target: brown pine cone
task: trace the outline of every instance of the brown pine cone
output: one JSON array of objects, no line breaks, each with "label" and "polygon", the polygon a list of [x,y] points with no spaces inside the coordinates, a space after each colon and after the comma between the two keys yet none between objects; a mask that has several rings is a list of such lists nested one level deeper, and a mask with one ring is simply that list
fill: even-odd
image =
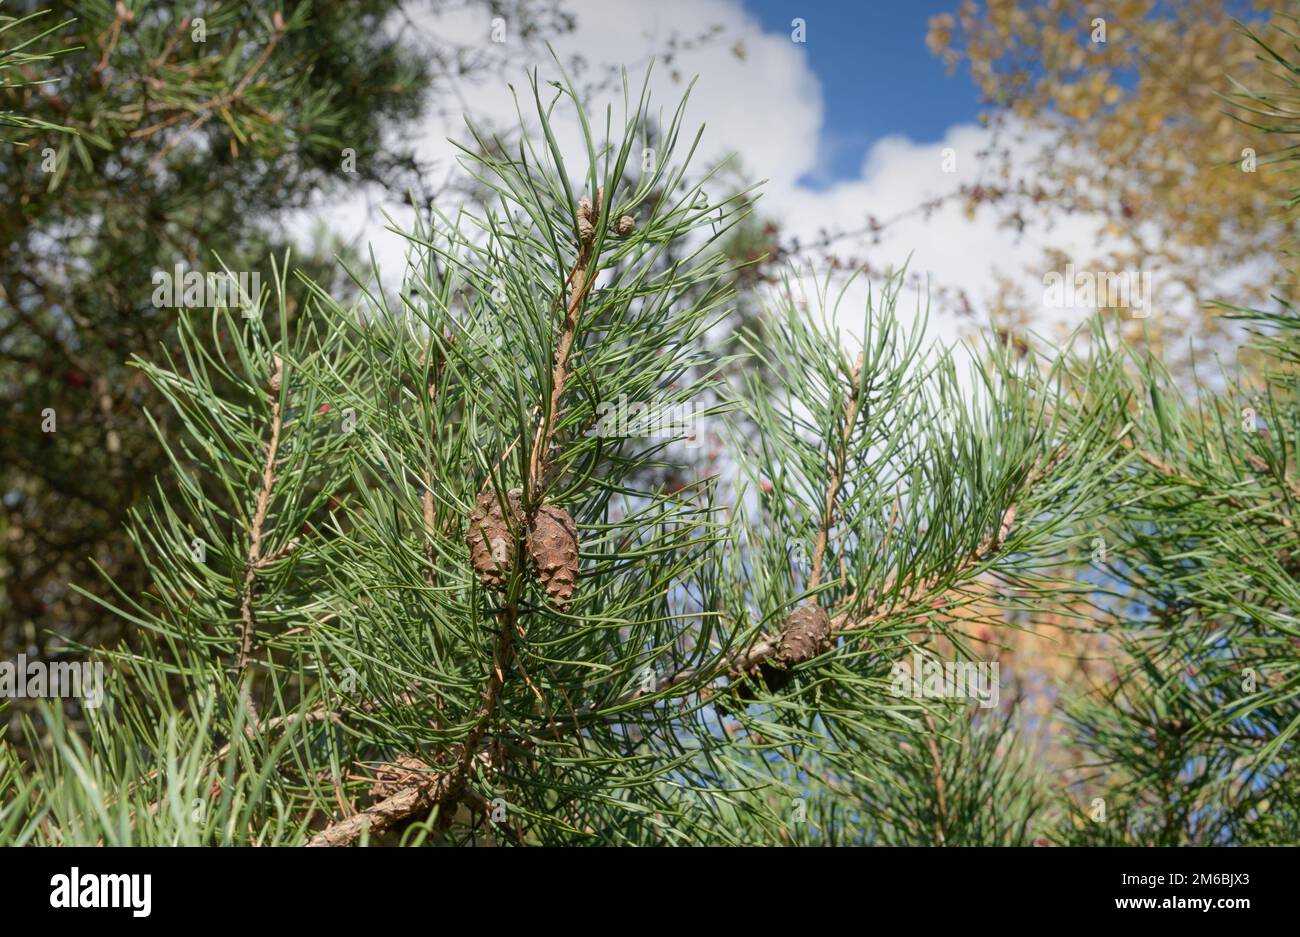
[{"label": "brown pine cone", "polygon": [[[769,692],[775,693],[785,688],[791,681],[794,667],[823,653],[832,646],[831,621],[825,610],[816,605],[806,604],[798,607],[789,615],[778,638],[775,652],[748,672],[748,680],[737,674],[730,682],[737,687],[736,697],[746,701],[756,698],[750,681],[761,679]],[[720,707],[725,714],[729,714],[725,707]]]},{"label": "brown pine cone", "polygon": [[515,488],[507,496],[511,517],[507,521],[496,492],[488,490],[480,495],[470,516],[466,538],[472,566],[485,587],[499,591],[505,588],[516,559],[516,532],[522,524],[521,491]]},{"label": "brown pine cone", "polygon": [[623,215],[616,222],[615,228],[617,235],[626,237],[631,234],[635,229],[635,219],[631,216],[627,215]]},{"label": "brown pine cone", "polygon": [[576,590],[579,562],[579,543],[576,525],[570,514],[558,506],[547,504],[538,509],[527,538],[527,549],[537,571],[538,578],[554,605],[561,611],[567,610]]},{"label": "brown pine cone", "polygon": [[795,609],[789,616],[781,634],[774,662],[784,665],[787,669],[815,657],[829,649],[831,645],[831,622],[827,612],[818,605],[804,604]]}]

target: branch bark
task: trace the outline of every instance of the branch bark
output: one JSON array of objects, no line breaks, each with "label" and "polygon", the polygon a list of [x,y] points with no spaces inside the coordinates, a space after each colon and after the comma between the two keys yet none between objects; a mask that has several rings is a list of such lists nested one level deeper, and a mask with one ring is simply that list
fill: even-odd
[{"label": "branch bark", "polygon": [[[250,664],[256,627],[255,600],[257,575],[261,565],[265,524],[276,478],[276,467],[282,426],[281,399],[281,387],[283,380],[283,363],[278,353],[273,358],[270,386],[271,409],[269,438],[265,446],[261,482],[249,531],[249,545],[241,590],[241,628],[239,649],[236,664],[236,681],[242,683]],[[258,713],[250,690],[245,702],[251,727],[255,729],[259,727]]]},{"label": "branch bark", "polygon": [[[815,591],[821,583],[825,554],[837,507],[838,494],[842,486],[847,459],[847,452],[859,411],[861,374],[864,361],[863,353],[859,353],[851,376],[851,385],[845,409],[843,430],[831,464],[818,533],[814,548],[810,573],[807,584],[807,591]],[[810,597],[808,602],[814,602],[816,598]]]}]

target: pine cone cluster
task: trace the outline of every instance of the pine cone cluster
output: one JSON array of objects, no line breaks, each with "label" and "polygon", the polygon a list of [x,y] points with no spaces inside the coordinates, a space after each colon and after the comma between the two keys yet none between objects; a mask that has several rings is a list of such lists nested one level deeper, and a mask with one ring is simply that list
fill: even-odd
[{"label": "pine cone cluster", "polygon": [[595,228],[599,215],[598,210],[593,207],[591,200],[584,195],[579,201],[577,215],[577,224],[580,241],[584,244],[588,244],[595,238]]},{"label": "pine cone cluster", "polygon": [[[513,489],[506,498],[510,516],[505,513],[495,492],[489,491],[480,495],[470,516],[466,540],[473,569],[485,587],[499,592],[506,587],[517,556],[518,544],[517,534],[525,527],[521,490]],[[566,612],[576,591],[579,566],[579,541],[576,524],[568,512],[554,504],[544,504],[538,508],[527,528],[525,546],[540,584],[557,609]]]},{"label": "pine cone cluster", "polygon": [[[602,207],[604,193],[602,188],[598,194],[597,201],[594,205],[588,196],[580,197],[576,214],[576,221],[580,242],[587,246],[594,240]],[[612,223],[611,227],[618,236],[625,237],[634,232],[636,225],[634,217],[624,214]]]}]

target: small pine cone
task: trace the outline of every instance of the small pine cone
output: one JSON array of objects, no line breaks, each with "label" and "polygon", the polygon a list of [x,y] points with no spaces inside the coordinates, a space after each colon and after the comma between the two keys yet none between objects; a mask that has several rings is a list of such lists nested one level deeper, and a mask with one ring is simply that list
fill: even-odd
[{"label": "small pine cone", "polygon": [[[750,670],[748,676],[750,680],[761,679],[769,692],[775,693],[785,688],[793,678],[792,668],[825,652],[832,646],[831,621],[824,609],[815,605],[801,605],[789,615],[777,640],[776,650],[771,657]],[[741,700],[748,701],[756,698],[751,684],[741,674],[732,678],[732,684],[739,684],[735,695]]]},{"label": "small pine cone", "polygon": [[629,215],[623,215],[617,221],[615,227],[616,233],[620,236],[626,237],[632,233],[635,229],[635,219]]},{"label": "small pine cone", "polygon": [[499,591],[505,588],[516,557],[516,536],[511,529],[518,530],[522,520],[520,505],[521,491],[517,489],[509,492],[507,499],[511,513],[509,521],[503,513],[497,494],[493,491],[486,491],[480,495],[470,516],[466,541],[470,552],[471,564],[484,586]]},{"label": "small pine cone", "polygon": [[575,593],[579,566],[579,541],[575,523],[569,512],[550,504],[539,507],[527,537],[527,550],[536,567],[538,578],[554,605],[561,611],[566,611]]},{"label": "small pine cone", "polygon": [[780,637],[774,660],[788,668],[813,658],[829,649],[831,645],[831,623],[827,612],[818,605],[806,604],[798,607],[789,615]]}]

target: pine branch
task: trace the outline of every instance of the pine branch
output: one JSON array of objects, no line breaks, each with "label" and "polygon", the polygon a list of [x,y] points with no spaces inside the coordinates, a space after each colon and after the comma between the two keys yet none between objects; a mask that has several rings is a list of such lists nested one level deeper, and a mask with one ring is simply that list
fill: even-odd
[{"label": "pine branch", "polygon": [[[428,781],[404,789],[372,806],[367,812],[332,825],[312,840],[311,845],[331,846],[351,844],[366,829],[379,829],[438,804],[450,808],[463,797],[468,777],[476,761],[486,754],[480,746],[496,713],[518,623],[519,576],[523,557],[522,549],[518,553],[510,600],[501,611],[502,625],[493,649],[493,660],[479,713],[463,746],[459,763],[453,770],[434,775]],[[535,438],[529,462],[527,503],[534,513],[543,495],[551,442],[570,372],[570,358],[581,315],[582,303],[595,278],[586,274],[596,233],[589,219],[590,205],[579,205],[579,226],[587,225],[586,235],[579,241],[577,259],[564,284],[570,291],[553,363],[549,407],[542,412],[542,423]],[[594,214],[599,217],[602,191]],[[497,463],[500,464],[508,457],[508,448]]]},{"label": "pine branch", "polygon": [[460,800],[464,792],[465,772],[459,768],[455,771],[435,774],[402,788],[392,795],[345,819],[331,824],[306,843],[311,847],[333,847],[349,845],[366,834],[378,833],[408,818],[432,811],[436,806],[448,811]]},{"label": "pine branch", "polygon": [[[859,397],[864,355],[859,353],[852,373],[844,417],[844,428],[835,450],[824,501],[824,506],[813,553],[811,570],[808,579],[807,588],[808,592],[815,592],[821,583],[823,565],[830,530],[834,522],[836,509],[836,502],[843,480],[848,455],[849,443],[856,423],[859,406]],[[816,602],[815,598],[810,596],[808,602]]]},{"label": "pine branch", "polygon": [[[987,790],[1011,790],[1017,819],[1033,813],[1016,784],[967,785],[956,770],[970,726],[951,732],[931,703],[879,707],[881,670],[917,630],[949,632],[944,613],[975,602],[973,586],[987,576],[1013,584],[999,605],[1026,608],[1045,599],[1034,572],[1081,536],[1096,492],[1094,450],[1110,445],[1096,415],[1045,416],[1054,385],[1035,374],[980,371],[987,391],[967,407],[950,354],[929,361],[918,337],[896,323],[897,286],[864,306],[862,355],[845,354],[841,329],[819,325],[789,296],[774,313],[774,333],[745,340],[757,366],[739,394],[723,386],[709,336],[728,300],[729,269],[715,241],[746,204],[738,197],[712,205],[668,158],[679,118],[662,132],[655,168],[627,179],[643,140],[635,117],[620,142],[596,143],[583,123],[589,161],[579,200],[549,124],[554,110],[534,81],[544,146],[525,135],[517,156],[478,134],[465,156],[493,197],[491,210],[417,222],[400,309],[391,308],[377,271],[352,276],[362,298],[350,305],[313,285],[289,346],[257,324],[213,316],[214,348],[188,318],[181,325],[182,364],[145,369],[179,414],[182,431],[163,440],[181,488],[135,528],[157,597],[121,600],[152,638],[122,660],[137,669],[142,693],[112,743],[157,755],[148,727],[168,717],[206,742],[153,803],[138,792],[158,763],[97,764],[88,773],[101,788],[134,792],[117,814],[144,838],[181,830],[187,840],[272,837],[344,846],[436,813],[439,829],[474,832],[500,798],[514,817],[490,830],[501,842],[740,842],[813,837],[780,826],[781,792],[840,787],[880,818],[864,838],[919,835],[952,844],[1019,835],[988,815]],[[713,400],[747,422],[732,444],[741,479],[702,481],[642,413]],[[197,826],[176,808],[177,791],[212,782],[212,758],[247,766],[259,778],[238,822]],[[529,540],[545,510],[564,515],[582,535],[576,592],[554,591]],[[508,569],[487,567],[472,538],[483,512],[457,516],[486,492],[499,499],[513,550]],[[176,675],[214,695],[214,722],[194,728],[163,691]],[[241,609],[236,675],[212,652],[233,603]],[[925,793],[920,814],[871,793],[905,777]],[[196,532],[219,546],[220,563],[176,563]],[[292,372],[294,391],[250,407],[247,392],[262,394],[268,357],[275,386]],[[106,843],[122,839],[85,801],[76,804]],[[763,752],[778,749],[791,766],[809,765],[809,777],[793,778]],[[257,714],[250,688],[262,707],[291,699],[299,711]],[[723,694],[753,700],[730,724]],[[756,671],[768,685],[762,698],[742,696]],[[1056,474],[1068,442],[1077,456]]]},{"label": "pine branch", "polygon": [[[407,787],[386,798],[363,813],[333,825],[313,839],[312,845],[347,845],[358,839],[364,830],[384,828],[403,819],[427,812],[435,805],[447,809],[459,801],[464,792],[468,766],[475,761],[486,764],[490,751],[481,744],[488,722],[482,716],[471,735],[472,747],[467,743],[461,765],[450,771],[433,774],[417,787]],[[619,698],[612,708],[620,709],[648,696],[658,696],[686,684],[691,685],[687,692],[696,691],[712,680],[725,675],[738,676],[769,660],[778,652],[779,638],[760,641],[744,652],[725,657],[709,666],[686,668],[656,680],[652,688],[636,690]],[[859,617],[851,615],[854,597],[850,596],[832,619],[832,634],[839,635],[862,633],[874,624],[898,613],[895,606]],[[1016,514],[1014,503],[1004,513],[997,535],[949,573],[960,576],[996,553],[1009,534]],[[937,576],[914,587],[904,600],[903,617],[919,616],[932,610],[932,601],[937,594],[930,591],[944,578]],[[484,717],[493,709],[504,676],[494,668],[485,696]],[[583,717],[592,715],[591,711],[578,710],[573,725],[555,726],[544,737],[556,739],[581,728]],[[1035,466],[1023,489],[1042,480],[1046,473]],[[1063,454],[1062,450],[1047,465],[1054,466]],[[366,826],[371,822],[380,823],[380,827]]]},{"label": "pine branch", "polygon": [[274,15],[274,31],[260,54],[234,88],[228,93],[211,98],[194,109],[179,113],[168,119],[135,132],[131,136],[147,137],[192,113],[196,117],[181,132],[163,146],[150,162],[148,171],[155,172],[163,165],[172,150],[211,119],[212,115],[240,101],[248,86],[269,60],[285,33],[286,26],[278,10]]},{"label": "pine branch", "polygon": [[[577,259],[565,282],[572,291],[567,303],[552,369],[549,405],[542,413],[542,425],[535,438],[529,462],[528,492],[526,503],[534,508],[538,504],[543,493],[552,437],[559,417],[559,411],[570,373],[570,359],[577,330],[581,316],[582,304],[596,277],[587,275],[590,255],[596,236],[594,227],[589,218],[580,218],[580,228],[585,223],[590,229],[587,235],[579,241]],[[603,191],[599,191],[594,212],[596,219],[600,216]],[[590,213],[590,206],[584,201],[579,207],[579,214]]]},{"label": "pine branch", "polygon": [[[249,543],[240,596],[241,621],[242,625],[236,667],[236,681],[242,684],[251,661],[252,648],[256,632],[255,597],[257,576],[262,563],[261,551],[265,524],[276,479],[276,471],[282,426],[281,403],[281,389],[283,378],[283,365],[280,356],[275,354],[269,382],[271,409],[269,423],[270,427],[255,508],[249,529]],[[259,726],[258,712],[250,687],[245,699],[250,729],[256,730]]]},{"label": "pine branch", "polygon": [[[1184,486],[1211,493],[1214,499],[1243,512],[1259,507],[1240,498],[1227,494],[1223,494],[1216,486],[1187,474],[1147,450],[1137,448],[1127,436],[1121,438],[1121,444],[1136,454],[1138,458],[1164,476]],[[1288,488],[1296,497],[1300,499],[1300,484],[1284,476],[1277,480]],[[1245,459],[1254,467],[1261,472],[1268,468],[1255,456],[1249,455]],[[1294,523],[1290,518],[1278,517],[1277,522],[1287,529],[1293,527]]]}]

